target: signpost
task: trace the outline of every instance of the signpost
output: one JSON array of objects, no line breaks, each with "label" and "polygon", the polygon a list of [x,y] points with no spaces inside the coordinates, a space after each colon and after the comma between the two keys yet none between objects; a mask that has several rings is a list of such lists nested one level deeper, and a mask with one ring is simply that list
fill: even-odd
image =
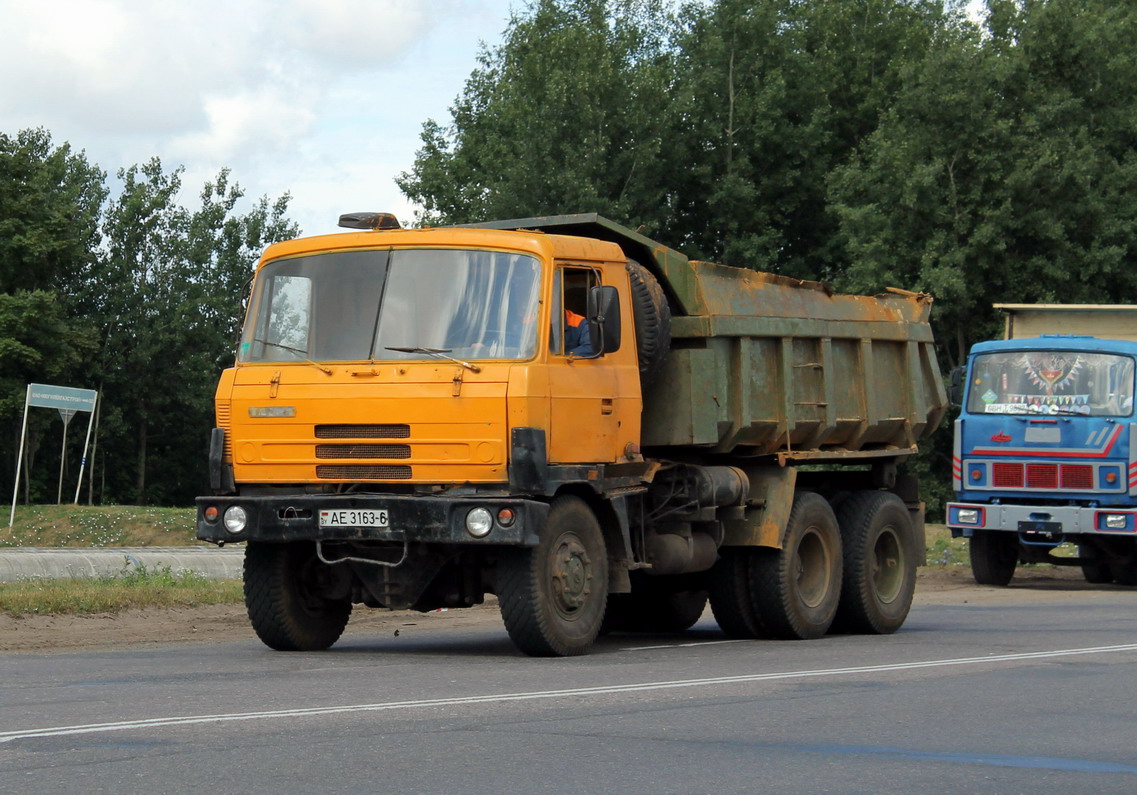
[{"label": "signpost", "polygon": [[[99,392],[93,390],[38,384],[28,384],[25,405],[22,430],[17,465],[9,527],[13,526],[23,454],[26,443],[28,411],[29,407],[56,408],[64,422],[63,446],[61,457],[59,485],[57,502],[62,503],[62,486],[66,448],[67,431],[71,418],[79,411],[91,412],[92,420]],[[79,475],[79,483],[81,486],[93,421],[89,420]],[[75,501],[77,505],[80,486],[76,487]]]}]

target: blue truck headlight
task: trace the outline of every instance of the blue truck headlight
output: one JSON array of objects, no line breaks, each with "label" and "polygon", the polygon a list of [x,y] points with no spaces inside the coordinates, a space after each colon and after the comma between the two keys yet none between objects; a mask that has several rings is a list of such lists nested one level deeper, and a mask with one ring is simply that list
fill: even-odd
[{"label": "blue truck headlight", "polygon": [[1104,527],[1108,529],[1116,529],[1121,530],[1126,529],[1128,522],[1127,516],[1123,514],[1105,514],[1104,519]]},{"label": "blue truck headlight", "polygon": [[960,524],[964,524],[979,525],[981,516],[979,509],[963,508],[956,509],[956,522]]}]

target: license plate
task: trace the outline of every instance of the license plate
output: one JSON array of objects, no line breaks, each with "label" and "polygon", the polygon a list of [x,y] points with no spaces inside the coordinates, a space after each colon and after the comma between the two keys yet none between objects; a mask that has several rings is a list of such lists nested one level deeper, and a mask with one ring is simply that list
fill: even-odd
[{"label": "license plate", "polygon": [[319,527],[364,527],[383,528],[388,527],[388,510],[376,509],[336,509],[334,510],[320,510],[319,515]]},{"label": "license plate", "polygon": [[1060,533],[1063,525],[1059,522],[1047,521],[1019,521],[1018,526],[1018,532],[1053,533]]}]

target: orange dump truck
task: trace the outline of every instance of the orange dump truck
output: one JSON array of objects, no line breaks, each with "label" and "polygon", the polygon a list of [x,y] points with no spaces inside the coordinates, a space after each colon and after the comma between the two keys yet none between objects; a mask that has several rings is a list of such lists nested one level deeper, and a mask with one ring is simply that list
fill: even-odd
[{"label": "orange dump truck", "polygon": [[235,365],[220,377],[210,456],[211,496],[198,498],[197,537],[217,544],[245,542],[245,596],[253,629],[268,646],[281,650],[324,649],[337,642],[354,606],[424,610],[473,606],[496,594],[507,631],[519,650],[535,655],[583,654],[601,631],[679,631],[697,622],[708,602],[721,629],[733,637],[817,638],[830,630],[891,633],[904,623],[923,553],[923,511],[915,481],[897,468],[938,425],[947,404],[928,325],[930,298],[897,290],[879,297],[837,295],[818,284],[693,260],[595,214],[522,219],[473,226],[403,230],[391,216],[359,213],[340,220],[355,231],[272,244],[260,261]]}]

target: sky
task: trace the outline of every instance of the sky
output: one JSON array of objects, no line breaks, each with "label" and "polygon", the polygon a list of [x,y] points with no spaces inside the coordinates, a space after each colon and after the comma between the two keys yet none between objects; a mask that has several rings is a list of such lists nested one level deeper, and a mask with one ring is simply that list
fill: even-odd
[{"label": "sky", "polygon": [[167,171],[184,166],[182,204],[195,209],[202,186],[227,166],[250,200],[291,193],[289,215],[307,235],[334,232],[343,212],[393,212],[405,223],[413,220],[414,208],[395,185],[394,178],[412,167],[423,123],[430,118],[447,125],[451,106],[476,66],[481,45],[497,46],[513,9],[524,8],[523,0],[99,0],[0,0],[0,132],[12,136],[24,128],[45,127],[57,146],[66,142],[106,172],[113,193],[117,170],[158,157]]}]

